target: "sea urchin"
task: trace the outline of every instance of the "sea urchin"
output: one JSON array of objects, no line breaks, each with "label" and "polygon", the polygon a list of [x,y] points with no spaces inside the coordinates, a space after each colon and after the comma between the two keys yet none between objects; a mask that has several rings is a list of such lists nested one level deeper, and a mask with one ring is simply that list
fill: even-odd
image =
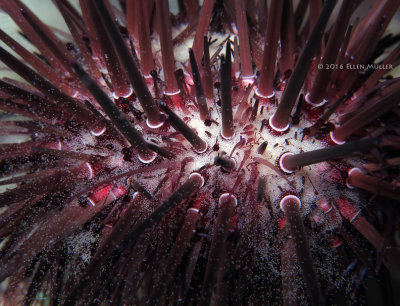
[{"label": "sea urchin", "polygon": [[[372,287],[380,304],[393,304],[388,268],[400,266],[400,255],[396,243],[399,233],[399,154],[400,134],[399,115],[400,79],[386,76],[400,61],[399,35],[384,34],[400,3],[396,0],[374,1],[365,13],[357,9],[363,1],[303,0],[203,0],[180,0],[178,14],[171,14],[167,0],[79,0],[78,4],[65,0],[53,0],[68,28],[68,33],[49,27],[20,0],[0,0],[0,8],[19,26],[19,40],[0,30],[0,60],[24,80],[3,77],[0,83],[1,130],[8,140],[0,144],[1,191],[0,196],[0,277],[3,302],[8,305],[24,304],[63,305],[103,304],[124,305],[186,305],[359,304],[368,301]],[[21,41],[34,45],[34,51],[21,45]]]}]

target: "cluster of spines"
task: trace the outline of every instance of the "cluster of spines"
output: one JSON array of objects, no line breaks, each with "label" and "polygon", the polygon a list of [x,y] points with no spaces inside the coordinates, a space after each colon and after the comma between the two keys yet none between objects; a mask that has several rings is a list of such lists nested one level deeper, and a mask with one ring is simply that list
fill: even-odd
[{"label": "cluster of spines", "polygon": [[[178,221],[168,221],[167,216],[182,202],[195,203],[187,212],[182,228],[193,229],[196,225],[203,202],[189,200],[191,195],[201,188],[210,165],[189,177],[179,188],[175,185],[170,196],[150,215],[132,226],[126,218],[138,215],[138,199],[143,196],[153,203],[157,199],[137,182],[131,181],[129,185],[110,184],[134,174],[164,169],[168,171],[189,161],[162,161],[161,158],[175,159],[174,150],[160,147],[147,141],[106,93],[111,91],[116,99],[129,98],[132,89],[147,118],[147,125],[153,132],[166,121],[185,137],[196,153],[204,153],[209,147],[177,114],[179,108],[185,108],[174,63],[170,16],[165,1],[126,1],[128,38],[139,44],[139,62],[133,43],[129,45],[115,22],[110,3],[102,1],[81,0],[82,17],[67,1],[57,0],[56,5],[66,20],[82,59],[75,58],[62,42],[20,1],[1,1],[1,8],[18,21],[25,35],[34,42],[47,62],[28,52],[4,32],[0,32],[0,38],[16,51],[34,70],[25,65],[4,49],[0,49],[0,59],[40,92],[13,81],[1,81],[1,109],[28,117],[46,126],[49,136],[42,142],[29,142],[19,145],[1,145],[3,159],[16,158],[15,164],[22,170],[10,169],[8,175],[31,170],[17,156],[49,157],[46,171],[26,175],[23,179],[11,178],[6,183],[29,182],[0,195],[4,205],[11,205],[2,216],[2,238],[8,237],[29,210],[36,211],[42,204],[48,213],[45,218],[35,214],[22,228],[41,224],[41,228],[25,238],[22,231],[12,234],[2,249],[1,280],[11,275],[11,284],[19,282],[25,266],[19,264],[36,259],[40,261],[24,302],[30,303],[40,289],[43,278],[64,238],[113,203],[127,201],[126,208],[108,236],[106,234],[87,269],[80,275],[76,286],[69,282],[61,299],[70,304],[99,294],[106,279],[94,280],[96,272],[114,260],[123,259],[111,273],[122,273],[131,262],[128,255],[143,259],[163,254],[159,248],[147,255],[145,232],[159,223],[164,226],[177,226]],[[295,29],[301,21],[307,1],[301,1],[294,12],[292,1],[273,1],[266,21],[248,10],[248,22],[244,13],[245,1],[235,0],[235,15],[227,14],[227,25],[235,18],[240,44],[234,42],[233,54],[228,39],[225,54],[220,56],[221,137],[229,140],[235,133],[235,119],[243,124],[248,119],[254,121],[260,103],[266,105],[280,88],[276,86],[276,58],[280,56],[278,68],[281,74],[283,93],[275,113],[269,120],[270,127],[277,132],[285,132],[290,128],[291,114],[301,90],[306,91],[306,102],[318,107],[325,98],[329,108],[308,131],[315,133],[340,107],[344,114],[339,118],[340,126],[330,133],[333,141],[340,144],[324,149],[297,154],[286,154],[277,162],[283,172],[294,172],[304,166],[378,148],[396,148],[397,137],[390,129],[364,139],[343,143],[373,121],[397,106],[398,79],[376,84],[384,72],[374,71],[366,81],[355,71],[310,70],[311,64],[347,64],[368,63],[398,5],[395,1],[378,1],[354,32],[349,24],[349,11],[358,5],[358,1],[343,1],[322,57],[321,42],[325,28],[336,1],[327,0],[322,8],[317,1],[310,1],[310,16],[301,36]],[[193,260],[199,257],[201,244],[190,251],[198,254],[188,259],[191,273],[205,273],[200,294],[189,292],[200,304],[207,305],[212,299],[226,303],[232,283],[224,283],[224,277],[232,276],[224,254],[217,248],[219,244],[233,250],[230,232],[235,231],[234,216],[237,199],[234,194],[240,184],[255,194],[240,198],[250,205],[263,201],[265,180],[260,178],[255,189],[258,170],[253,164],[249,181],[245,182],[241,171],[249,156],[249,150],[239,165],[230,157],[219,156],[213,161],[228,173],[236,169],[239,174],[232,188],[219,196],[218,212],[205,268],[201,271]],[[197,17],[197,1],[184,1],[187,15],[193,17],[197,25],[190,61],[200,118],[206,122],[210,119],[209,100],[213,99],[213,77],[211,67],[222,48],[210,59],[207,33],[216,0],[205,0]],[[108,167],[105,156],[72,152],[59,146],[76,135],[80,129],[119,141],[122,146],[131,145],[142,163],[156,162],[148,166],[120,173]],[[294,195],[288,195],[281,200],[291,235],[282,249],[295,250],[311,304],[321,304],[323,299],[299,211],[301,201]],[[138,286],[140,269],[146,268],[164,285],[156,289],[147,288],[148,300],[167,299],[165,282],[176,282],[173,278],[184,248],[193,237],[180,231],[167,258],[168,266],[156,273],[157,266],[154,262],[144,267],[137,264],[125,277]],[[164,101],[156,101],[148,89],[149,75],[153,78],[155,89],[160,84],[152,56],[149,28],[151,5],[155,5],[155,20],[160,38],[162,65],[165,80]],[[397,200],[397,183],[353,170],[347,175],[349,185]],[[365,219],[351,214],[351,204],[342,199],[337,201],[338,210],[379,251],[384,251],[384,240]],[[116,301],[126,300],[135,302],[138,295],[121,282],[108,290]],[[243,85],[243,97],[234,117],[232,95],[232,78],[238,71]],[[248,280],[242,273],[255,265],[247,262],[232,278],[239,289],[237,296],[246,297],[243,288]],[[293,276],[294,266],[282,251],[283,290],[298,290],[289,286],[285,276]],[[247,36],[258,36],[266,24],[262,61],[256,59],[254,41]],[[257,64],[261,75],[257,84],[244,88],[253,78],[252,60]],[[102,75],[93,57],[103,58],[109,76]],[[295,45],[303,39],[302,35],[308,38],[295,63]],[[251,108],[246,101],[254,85],[258,98]],[[53,170],[52,166],[60,166],[59,159],[78,161],[72,166],[62,164],[63,170]],[[90,191],[88,208],[82,207],[77,199]],[[15,130],[21,127],[36,131],[38,125],[15,123]],[[247,6],[265,10],[264,1],[252,1]],[[259,157],[251,159],[279,171],[274,165]],[[168,244],[172,238],[171,233],[160,239],[160,243]],[[397,47],[388,57],[397,61],[399,51]],[[231,255],[237,260],[247,251],[256,252],[248,249]],[[18,253],[13,243],[24,241]],[[398,165],[397,157],[391,157],[390,165]],[[140,192],[128,200],[132,188]],[[57,213],[54,209],[61,203],[65,209]],[[389,261],[396,262],[392,252],[386,256]],[[34,167],[40,168],[40,160],[33,160]],[[97,109],[97,105],[108,116],[107,120]],[[82,96],[93,100],[82,104]],[[358,115],[358,103],[365,106]],[[357,255],[362,254],[349,240]],[[50,244],[57,243],[55,248],[45,249]],[[277,49],[279,38],[281,42],[281,53]],[[143,131],[149,129],[139,121]],[[90,49],[84,39],[84,35],[90,42]],[[239,239],[237,249],[245,242]],[[357,91],[358,98],[349,99]],[[45,256],[38,255],[44,247]],[[175,182],[180,182],[181,172]],[[145,31],[138,30],[144,25]]]}]

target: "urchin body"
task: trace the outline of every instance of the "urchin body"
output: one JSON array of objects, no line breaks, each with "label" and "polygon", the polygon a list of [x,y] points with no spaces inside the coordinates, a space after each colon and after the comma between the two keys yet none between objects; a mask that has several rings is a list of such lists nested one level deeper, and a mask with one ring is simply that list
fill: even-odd
[{"label": "urchin body", "polygon": [[[356,50],[356,41],[365,48],[365,55],[355,60],[368,61],[378,42],[365,21],[359,26],[368,30],[365,40],[357,30],[349,41],[349,1],[343,1],[338,18],[344,23],[330,29],[329,49],[324,49],[323,34],[336,1],[327,1],[323,7],[310,3],[310,17],[300,32],[293,27],[303,18],[301,4],[294,11],[292,1],[274,2],[268,12],[268,21],[250,11],[252,6],[266,10],[261,0],[248,3],[247,19],[241,14],[245,1],[235,0],[233,12],[224,2],[207,0],[200,9],[196,1],[183,1],[180,15],[171,19],[165,1],[121,1],[125,9],[117,8],[103,1],[80,1],[81,15],[67,1],[55,1],[72,34],[73,42],[63,43],[20,2],[2,4],[2,9],[19,22],[25,34],[40,50],[41,58],[28,54],[4,33],[0,37],[20,55],[29,66],[1,48],[1,60],[31,85],[5,79],[1,84],[1,109],[30,118],[10,123],[10,135],[26,134],[28,141],[18,144],[3,144],[1,154],[6,190],[0,194],[3,205],[1,224],[2,248],[0,278],[9,282],[3,297],[6,303],[32,303],[37,296],[65,305],[93,301],[133,304],[171,304],[178,302],[203,305],[236,303],[261,304],[288,303],[338,303],[337,292],[356,302],[365,300],[364,293],[356,294],[366,269],[371,265],[366,254],[382,254],[382,262],[396,264],[396,248],[391,249],[394,226],[389,228],[390,238],[384,237],[360,214],[367,198],[358,188],[398,201],[396,171],[373,173],[384,163],[379,153],[386,149],[391,165],[396,166],[396,129],[392,128],[393,118],[388,119],[388,129],[382,129],[374,119],[397,106],[398,85],[396,79],[370,85],[359,73],[316,70],[317,64],[327,65],[326,58],[345,63],[355,59],[343,52]],[[397,7],[394,0],[374,7],[379,13],[364,17],[379,30],[385,27],[379,18]],[[368,121],[361,113],[366,110],[373,118]],[[360,246],[361,237],[369,242],[369,246]],[[351,273],[358,276],[359,283],[351,279]],[[392,51],[393,61],[398,57],[398,51]],[[343,39],[342,46],[331,41]],[[181,33],[172,40],[172,32]],[[379,208],[369,218],[380,214]]]}]

